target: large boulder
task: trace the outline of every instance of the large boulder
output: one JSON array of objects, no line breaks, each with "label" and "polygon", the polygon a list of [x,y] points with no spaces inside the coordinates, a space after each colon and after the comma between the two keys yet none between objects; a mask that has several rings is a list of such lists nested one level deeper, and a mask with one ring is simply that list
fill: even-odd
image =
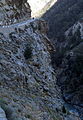
[{"label": "large boulder", "polygon": [[7,120],[4,110],[0,107],[0,120]]}]

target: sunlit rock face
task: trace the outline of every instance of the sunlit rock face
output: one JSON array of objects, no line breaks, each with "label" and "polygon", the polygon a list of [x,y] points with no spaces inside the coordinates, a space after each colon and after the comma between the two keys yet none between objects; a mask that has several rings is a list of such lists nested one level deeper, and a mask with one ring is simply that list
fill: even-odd
[{"label": "sunlit rock face", "polygon": [[57,0],[28,0],[29,3],[31,7],[32,12],[31,16],[33,17],[37,17],[40,16],[46,12]]},{"label": "sunlit rock face", "polygon": [[[52,69],[50,54],[53,50],[52,45],[51,45],[49,40],[46,36],[47,27],[46,26],[46,22],[45,22],[41,19],[34,19],[30,20],[26,21],[28,22],[23,22],[23,24],[19,23],[19,25],[17,24],[13,24],[9,26],[5,26],[3,27],[4,31],[0,32],[0,105],[4,110],[7,116],[7,120],[52,120],[56,119],[60,120],[80,120],[79,115],[75,116],[76,115],[72,112],[71,114],[69,110],[68,109],[69,114],[67,116],[67,108],[63,106],[65,105],[61,99],[60,91],[56,84],[56,75],[53,68]],[[8,30],[10,31],[6,34],[4,33]]]},{"label": "sunlit rock face", "polygon": [[31,10],[29,5],[26,0],[0,0],[0,25],[6,25],[18,22],[18,21],[22,21],[30,18],[31,14]]}]

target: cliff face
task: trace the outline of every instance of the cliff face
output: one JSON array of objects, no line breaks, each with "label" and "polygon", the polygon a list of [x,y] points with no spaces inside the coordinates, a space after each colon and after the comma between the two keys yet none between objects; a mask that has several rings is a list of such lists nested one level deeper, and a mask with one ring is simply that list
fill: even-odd
[{"label": "cliff face", "polygon": [[[40,19],[31,19],[30,16],[30,8],[26,0],[20,1],[13,1],[15,0],[9,1],[7,1],[3,0],[5,1],[0,1],[1,5],[1,9],[5,10],[5,12],[0,11],[1,16],[0,37],[0,107],[2,108],[0,112],[0,118],[4,120],[8,119],[9,120],[61,120],[75,120],[79,120],[79,114],[75,115],[74,112],[68,109],[63,102],[61,98],[60,91],[56,84],[56,75],[53,68],[52,69],[50,53],[54,52],[55,51],[53,46],[48,38],[47,39],[46,33],[48,29],[47,24],[44,20]],[[7,7],[8,9],[4,8]]]},{"label": "cliff face", "polygon": [[57,37],[58,41],[64,40],[64,32],[70,27],[81,18],[83,17],[83,0],[57,0],[57,1],[43,16],[43,18],[48,22],[50,30],[49,28],[49,30],[48,34],[49,38],[53,39],[55,42]]},{"label": "cliff face", "polygon": [[42,16],[45,12],[51,8],[51,6],[58,0],[38,0],[32,1],[34,0],[28,0],[29,3],[31,7],[32,12],[31,16],[33,17],[37,17]]},{"label": "cliff face", "polygon": [[[14,7],[21,12],[21,16],[18,16],[18,19],[16,19],[17,24],[14,21],[10,22],[11,18],[10,16],[8,17],[4,17],[4,15],[1,10],[1,12],[0,12],[3,16],[1,22],[2,22],[2,26],[0,26],[0,106],[2,107],[6,114],[7,119],[10,120],[52,120],[55,118],[59,119],[57,118],[63,117],[58,114],[62,111],[62,103],[60,100],[60,95],[59,90],[56,85],[56,80],[54,71],[51,65],[51,62],[50,53],[48,53],[53,51],[52,45],[51,45],[49,40],[46,36],[46,33],[48,28],[46,22],[40,19],[32,19],[24,21],[25,17],[23,20],[24,13],[28,11],[28,8],[25,9],[23,6],[24,6],[25,1],[21,1],[23,2],[21,3],[18,1],[2,1],[4,6],[3,8],[4,10],[6,6],[9,8],[9,11],[6,10],[7,14],[11,13],[12,10],[12,13],[13,19],[15,19],[15,15],[12,6]],[[5,116],[4,115],[2,119],[6,120]],[[21,5],[22,8],[19,8],[20,3]],[[1,115],[4,113],[0,113],[0,117],[1,119]],[[57,110],[59,111],[57,115]],[[11,7],[12,9],[11,11],[10,9]],[[22,21],[21,20],[22,17]]]}]

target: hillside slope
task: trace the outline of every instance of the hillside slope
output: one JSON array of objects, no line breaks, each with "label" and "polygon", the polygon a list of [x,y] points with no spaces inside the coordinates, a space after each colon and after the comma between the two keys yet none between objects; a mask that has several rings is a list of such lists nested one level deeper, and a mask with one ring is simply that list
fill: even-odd
[{"label": "hillside slope", "polygon": [[[1,0],[0,2],[2,6],[1,5],[1,10],[2,8],[6,11],[5,12],[0,11],[0,12],[2,16],[0,16],[1,23],[2,23],[0,27],[0,107],[3,109],[0,109],[4,112],[0,112],[0,118],[4,120],[16,120],[80,120],[79,114],[73,110],[73,111],[66,106],[61,97],[61,93],[60,90],[56,84],[56,75],[52,66],[51,61],[50,53],[54,52],[55,51],[53,46],[48,38],[47,39],[46,33],[48,29],[47,23],[44,20],[40,19],[32,19],[30,18],[30,14],[31,12],[30,7],[26,0]],[[8,9],[4,8],[7,7]],[[11,15],[9,14],[12,13]]]},{"label": "hillside slope", "polygon": [[82,116],[83,118],[83,0],[58,0],[51,8],[51,9],[46,12],[43,17],[48,23],[49,27],[48,36],[51,40],[51,42],[55,45],[56,49],[56,51],[53,55],[52,53],[52,62],[58,75],[57,76],[58,80],[57,81],[58,84],[61,88],[64,100],[68,103],[77,108],[79,112]]},{"label": "hillside slope", "polygon": [[64,32],[70,27],[77,21],[82,17],[83,17],[83,0],[59,0],[50,8],[52,9],[50,9],[44,14],[43,18],[48,22],[49,26],[49,30],[48,35],[50,38],[55,40],[56,38],[61,41],[62,40],[64,39]]},{"label": "hillside slope", "polygon": [[[24,13],[26,12],[30,14],[30,8],[28,5],[25,9],[26,2],[25,0],[21,1],[17,1],[13,0],[5,1],[0,1],[1,5],[1,9],[2,8],[7,12],[1,11],[0,12],[3,16],[0,16],[0,19],[2,23],[0,27],[0,107],[5,111],[6,115],[2,113],[4,113],[5,112],[0,112],[0,119],[6,120],[6,116],[8,120],[50,120],[63,118],[63,115],[60,115],[60,111],[62,114],[62,105],[63,103],[60,96],[59,90],[56,84],[56,76],[52,67],[51,62],[50,54],[53,50],[52,46],[49,39],[47,38],[46,33],[48,27],[45,21],[41,19],[31,19],[29,14],[28,18]],[[15,20],[15,13],[13,9],[14,7],[21,13],[16,20],[16,22],[11,19],[11,16],[8,18],[8,14],[9,16],[12,10],[12,16]],[[7,9],[3,8],[3,5],[8,7],[9,11]],[[18,8],[20,5],[20,3],[22,8]],[[4,13],[7,14],[7,16],[4,16]],[[27,19],[23,18],[23,15]],[[17,5],[18,2],[18,7]],[[58,113],[57,111],[58,108]]]}]

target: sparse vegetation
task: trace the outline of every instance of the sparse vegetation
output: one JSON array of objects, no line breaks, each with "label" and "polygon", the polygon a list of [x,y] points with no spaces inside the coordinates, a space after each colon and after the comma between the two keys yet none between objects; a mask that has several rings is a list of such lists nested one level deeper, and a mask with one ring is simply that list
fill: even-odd
[{"label": "sparse vegetation", "polygon": [[32,56],[32,49],[30,45],[27,45],[26,50],[25,48],[24,56],[26,60],[30,59]]}]

